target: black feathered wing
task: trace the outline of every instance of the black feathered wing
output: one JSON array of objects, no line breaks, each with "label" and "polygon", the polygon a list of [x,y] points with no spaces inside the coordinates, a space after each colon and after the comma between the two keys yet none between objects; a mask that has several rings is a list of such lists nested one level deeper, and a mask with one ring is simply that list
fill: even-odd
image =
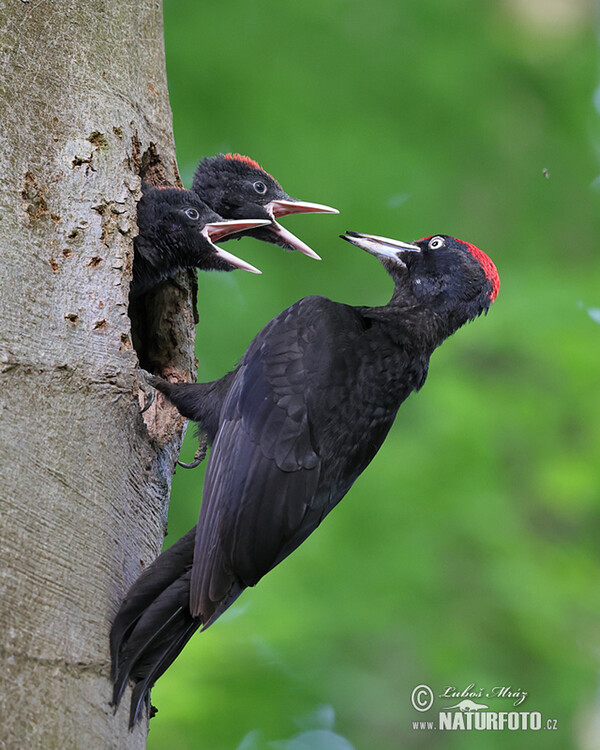
[{"label": "black feathered wing", "polygon": [[[349,363],[336,356],[335,334],[359,336],[363,330],[363,321],[354,308],[315,297],[304,299],[275,318],[256,338],[247,351],[224,403],[220,427],[207,468],[200,517],[197,529],[191,580],[190,607],[192,614],[200,616],[206,627],[224,611],[246,586],[251,586],[298,546],[316,527],[350,485],[340,494],[332,481],[323,481],[323,442],[327,442],[327,421],[323,421],[322,412],[345,395],[349,377]],[[321,435],[312,434],[311,414],[320,413]]]}]

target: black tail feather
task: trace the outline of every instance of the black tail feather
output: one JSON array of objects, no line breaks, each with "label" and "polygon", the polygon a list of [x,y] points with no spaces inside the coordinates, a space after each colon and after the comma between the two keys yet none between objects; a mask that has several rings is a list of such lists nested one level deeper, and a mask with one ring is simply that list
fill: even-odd
[{"label": "black tail feather", "polygon": [[[174,627],[174,621],[182,612],[182,607],[178,607],[171,615],[164,620],[162,608],[156,613],[152,607],[144,616],[145,621],[140,628],[140,632],[134,630],[123,649],[122,662],[122,667],[118,668],[114,681],[113,700],[113,705],[118,705],[128,680],[132,673],[145,672],[144,666],[148,661],[148,657],[156,652],[156,648],[152,649],[154,642],[162,635],[166,635],[170,642],[174,636],[173,630],[166,634],[167,627]],[[153,673],[156,659],[152,657],[149,663],[149,667]],[[133,653],[128,653],[137,647]]]},{"label": "black tail feather", "polygon": [[202,624],[200,618],[193,618],[189,610],[190,579],[195,533],[195,527],[161,555],[142,574],[130,589],[115,619],[110,636],[112,668],[111,672],[114,685],[112,704],[117,708],[130,678],[136,683],[132,699],[130,722],[130,728],[140,716],[144,701],[148,702],[149,692],[154,683],[173,661],[191,636]]},{"label": "black tail feather", "polygon": [[150,691],[157,678],[162,675],[179,654],[200,624],[197,618],[191,622],[187,626],[177,637],[172,639],[165,649],[160,657],[156,661],[152,670],[144,679],[137,682],[133,690],[130,708],[129,728],[133,729],[141,714],[144,704],[149,705],[149,699]]},{"label": "black tail feather", "polygon": [[202,617],[190,613],[190,585],[196,528],[190,531],[156,559],[140,576],[128,592],[114,621],[110,635],[111,673],[114,684],[112,702],[116,709],[119,704],[130,679],[135,683],[130,706],[130,729],[142,715],[144,705],[150,706],[149,697],[152,686],[171,664],[197,629],[205,629],[225,611],[241,593],[244,586],[237,581],[228,593],[211,611],[204,622]]},{"label": "black tail feather", "polygon": [[147,567],[131,587],[122,603],[111,628],[110,639],[110,647],[112,667],[111,679],[115,680],[118,671],[121,647],[126,641],[136,623],[146,610],[160,595],[164,591],[187,571],[191,567],[195,537],[195,527],[158,557],[151,565]]}]

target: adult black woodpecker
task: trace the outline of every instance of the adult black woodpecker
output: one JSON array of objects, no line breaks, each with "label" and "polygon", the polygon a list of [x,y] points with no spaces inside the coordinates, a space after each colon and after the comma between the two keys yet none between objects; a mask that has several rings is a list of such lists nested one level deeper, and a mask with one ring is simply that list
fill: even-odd
[{"label": "adult black woodpecker", "polygon": [[137,206],[138,235],[134,240],[133,276],[130,288],[130,297],[135,297],[148,290],[163,280],[174,275],[181,269],[194,267],[205,270],[231,271],[238,268],[255,273],[261,273],[258,269],[214,244],[227,238],[232,234],[268,224],[270,220],[259,217],[247,217],[225,220],[207,205],[193,191],[176,188],[158,188],[142,183],[142,196]]},{"label": "adult black woodpecker", "polygon": [[312,258],[321,259],[311,248],[278,223],[277,219],[289,214],[300,213],[340,213],[334,208],[320,204],[298,200],[290,197],[283,189],[280,184],[255,161],[249,157],[233,153],[204,158],[199,164],[194,175],[192,188],[209,206],[223,217],[232,219],[248,217],[269,219],[269,225],[243,232],[246,234],[289,250],[297,250]]},{"label": "adult black woodpecker", "polygon": [[341,237],[378,258],[395,283],[390,303],[380,307],[355,307],[315,296],[302,299],[271,320],[252,341],[237,368],[219,380],[204,384],[171,384],[154,377],[152,383],[173,402],[184,416],[199,422],[212,440],[198,525],[150,564],[130,589],[112,626],[111,643],[115,705],[119,702],[128,679],[135,681],[130,714],[131,726],[138,719],[151,687],[197,629],[209,627],[247,587],[255,584],[305,540],[346,493],[380,448],[403,401],[425,383],[431,352],[462,325],[487,311],[499,291],[499,278],[492,260],[476,246],[441,234],[409,244],[376,236],[349,232]]}]

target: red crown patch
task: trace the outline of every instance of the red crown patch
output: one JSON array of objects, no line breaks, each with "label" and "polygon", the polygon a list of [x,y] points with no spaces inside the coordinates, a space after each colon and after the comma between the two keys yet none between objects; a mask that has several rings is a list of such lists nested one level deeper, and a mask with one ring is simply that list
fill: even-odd
[{"label": "red crown patch", "polygon": [[254,160],[247,156],[236,153],[228,153],[224,155],[226,159],[234,161],[239,161],[253,168],[259,169],[264,171],[260,165]]}]

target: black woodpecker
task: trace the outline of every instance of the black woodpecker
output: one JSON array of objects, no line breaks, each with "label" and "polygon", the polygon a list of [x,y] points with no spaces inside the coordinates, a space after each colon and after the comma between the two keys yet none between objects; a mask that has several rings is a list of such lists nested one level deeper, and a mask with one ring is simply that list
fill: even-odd
[{"label": "black woodpecker", "polygon": [[130,288],[130,297],[134,298],[147,291],[163,280],[174,275],[181,269],[194,267],[203,270],[231,271],[238,268],[255,273],[261,273],[258,269],[219,247],[213,243],[229,238],[232,234],[268,224],[270,220],[260,217],[247,217],[225,220],[207,205],[193,191],[176,188],[158,188],[142,183],[142,196],[137,207],[138,236],[134,240],[133,276]]},{"label": "black woodpecker", "polygon": [[249,217],[268,219],[268,226],[249,230],[243,233],[266,242],[272,243],[288,250],[297,250],[315,259],[321,259],[311,248],[278,223],[277,219],[289,214],[300,213],[339,213],[336,209],[325,205],[297,200],[290,197],[276,180],[251,158],[238,154],[229,153],[205,158],[199,164],[194,175],[192,189],[214,210],[225,218],[230,219]]},{"label": "black woodpecker", "polygon": [[463,324],[486,312],[496,297],[500,281],[491,258],[473,245],[442,234],[407,243],[377,236],[349,232],[341,237],[378,258],[395,283],[391,300],[382,307],[354,307],[317,296],[305,297],[272,319],[253,340],[236,369],[217,381],[203,384],[172,384],[155,377],[151,382],[189,418],[198,421],[213,443],[206,471],[198,525],[155,560],[136,581],[125,598],[111,630],[111,648],[115,706],[119,702],[129,678],[135,683],[130,712],[131,727],[137,722],[152,686],[198,628],[207,629],[236,599],[246,587],[253,586],[307,538],[348,491],[379,450],[404,399],[424,385],[432,352]]}]

